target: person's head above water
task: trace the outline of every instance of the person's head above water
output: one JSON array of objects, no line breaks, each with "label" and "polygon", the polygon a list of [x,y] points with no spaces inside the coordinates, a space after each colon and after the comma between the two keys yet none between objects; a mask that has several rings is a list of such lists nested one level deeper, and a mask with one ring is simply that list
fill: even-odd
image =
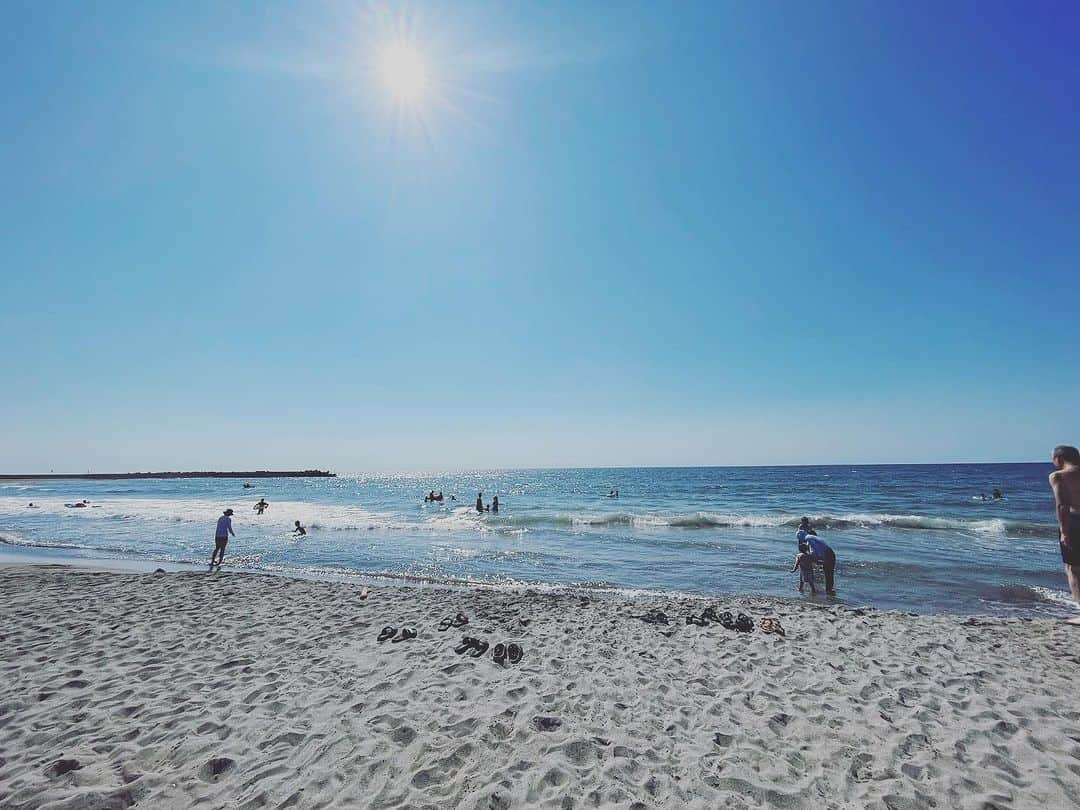
[{"label": "person's head above water", "polygon": [[294,525],[298,527],[301,525],[299,520],[294,521]]},{"label": "person's head above water", "polygon": [[1059,469],[1066,464],[1075,465],[1080,465],[1080,450],[1073,446],[1063,445],[1057,445],[1052,452],[1052,463]]}]

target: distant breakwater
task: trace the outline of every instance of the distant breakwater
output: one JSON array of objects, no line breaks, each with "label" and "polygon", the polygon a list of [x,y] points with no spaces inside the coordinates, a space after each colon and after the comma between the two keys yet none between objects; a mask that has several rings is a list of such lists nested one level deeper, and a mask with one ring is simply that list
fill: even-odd
[{"label": "distant breakwater", "polygon": [[0,474],[0,480],[9,481],[32,480],[111,480],[156,479],[219,478],[326,478],[336,477],[335,473],[313,469],[300,471],[207,471],[161,472],[103,473],[68,474],[29,474],[25,475],[7,474]]}]

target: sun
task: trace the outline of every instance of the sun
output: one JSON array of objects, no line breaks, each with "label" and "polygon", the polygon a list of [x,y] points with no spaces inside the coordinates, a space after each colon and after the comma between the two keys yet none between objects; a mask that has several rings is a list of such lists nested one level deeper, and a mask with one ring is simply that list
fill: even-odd
[{"label": "sun", "polygon": [[377,64],[379,76],[385,88],[397,103],[404,106],[416,106],[429,91],[431,83],[427,62],[418,48],[406,41],[393,41],[385,45],[379,50]]}]

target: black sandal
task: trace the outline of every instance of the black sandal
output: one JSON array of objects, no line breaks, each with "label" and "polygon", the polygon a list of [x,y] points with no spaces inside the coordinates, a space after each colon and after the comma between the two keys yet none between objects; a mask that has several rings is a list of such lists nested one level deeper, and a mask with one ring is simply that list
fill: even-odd
[{"label": "black sandal", "polygon": [[396,632],[396,628],[389,626],[385,626],[382,630],[377,639],[378,642],[383,642],[393,637]]},{"label": "black sandal", "polygon": [[507,653],[508,659],[511,664],[517,664],[523,659],[523,650],[517,643],[510,643],[507,648]]},{"label": "black sandal", "polygon": [[664,612],[657,609],[654,609],[645,614],[638,617],[644,622],[654,624],[668,624],[668,617]]},{"label": "black sandal", "polygon": [[701,616],[691,615],[684,618],[687,625],[707,626],[708,624],[707,620]]},{"label": "black sandal", "polygon": [[415,630],[410,628],[403,628],[399,636],[392,639],[392,643],[396,643],[407,640],[412,639],[417,637],[417,634]]},{"label": "black sandal", "polygon": [[495,645],[493,652],[493,660],[497,663],[501,664],[505,661],[507,653],[506,649],[506,645],[502,643],[499,643]]},{"label": "black sandal", "polygon": [[469,654],[472,658],[480,658],[489,648],[489,643],[483,640],[479,640],[475,645],[475,651]]},{"label": "black sandal", "polygon": [[720,622],[720,617],[713,606],[708,606],[701,614],[701,618],[713,622]]},{"label": "black sandal", "polygon": [[477,639],[472,637],[464,636],[461,643],[453,650],[460,655],[477,644]]},{"label": "black sandal", "polygon": [[462,613],[458,613],[454,618],[452,622],[452,627],[460,627],[465,625],[469,623],[468,617]]},{"label": "black sandal", "polygon": [[736,631],[747,633],[753,632],[754,628],[753,620],[747,615],[740,613],[737,618],[735,624]]},{"label": "black sandal", "polygon": [[736,623],[730,612],[726,611],[720,615],[719,621],[724,628],[730,630],[736,629]]},{"label": "black sandal", "polygon": [[449,629],[454,626],[454,619],[451,617],[445,617],[440,623],[438,627],[438,631],[445,631]]}]

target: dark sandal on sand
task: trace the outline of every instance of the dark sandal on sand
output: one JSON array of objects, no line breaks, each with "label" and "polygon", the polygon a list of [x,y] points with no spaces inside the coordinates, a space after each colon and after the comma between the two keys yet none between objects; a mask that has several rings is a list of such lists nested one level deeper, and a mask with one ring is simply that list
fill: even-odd
[{"label": "dark sandal on sand", "polygon": [[392,643],[396,643],[407,640],[412,639],[417,637],[417,634],[415,630],[410,628],[402,628],[400,635],[392,639]]},{"label": "dark sandal on sand", "polygon": [[383,642],[393,637],[396,632],[396,628],[389,626],[385,626],[382,630],[377,639],[378,642]]},{"label": "dark sandal on sand", "polygon": [[662,611],[654,609],[645,614],[637,617],[644,621],[644,622],[654,624],[668,624],[668,616]]},{"label": "dark sandal on sand", "polygon": [[753,632],[754,628],[753,620],[747,615],[740,613],[737,618],[735,624],[735,628],[740,632],[748,633],[749,632]]},{"label": "dark sandal on sand", "polygon": [[478,644],[478,642],[476,638],[466,636],[462,638],[462,642],[453,650],[460,655]]},{"label": "dark sandal on sand", "polygon": [[452,621],[452,627],[460,627],[465,625],[469,623],[468,617],[462,613],[458,613]]},{"label": "dark sandal on sand", "polygon": [[506,649],[506,645],[502,643],[499,643],[495,645],[493,652],[493,660],[497,663],[502,664],[505,660],[507,652]]},{"label": "dark sandal on sand", "polygon": [[475,651],[469,654],[472,658],[480,658],[489,648],[489,643],[480,639],[475,645]]},{"label": "dark sandal on sand", "polygon": [[770,632],[782,636],[786,636],[786,632],[781,624],[779,619],[773,618],[769,620],[771,629]]},{"label": "dark sandal on sand", "polygon": [[445,631],[449,629],[454,626],[454,619],[450,617],[447,617],[442,620],[438,626],[439,631]]},{"label": "dark sandal on sand", "polygon": [[720,622],[720,615],[716,612],[715,608],[710,606],[705,609],[701,614],[701,618],[711,622]]},{"label": "dark sandal on sand", "polygon": [[736,629],[736,624],[731,612],[724,611],[720,616],[719,621],[724,628],[729,630]]},{"label": "dark sandal on sand", "polygon": [[510,643],[507,648],[507,653],[508,659],[511,664],[517,664],[523,659],[523,650],[517,643]]},{"label": "dark sandal on sand", "polygon": [[708,624],[707,620],[701,616],[691,615],[684,618],[687,625],[707,626]]}]

